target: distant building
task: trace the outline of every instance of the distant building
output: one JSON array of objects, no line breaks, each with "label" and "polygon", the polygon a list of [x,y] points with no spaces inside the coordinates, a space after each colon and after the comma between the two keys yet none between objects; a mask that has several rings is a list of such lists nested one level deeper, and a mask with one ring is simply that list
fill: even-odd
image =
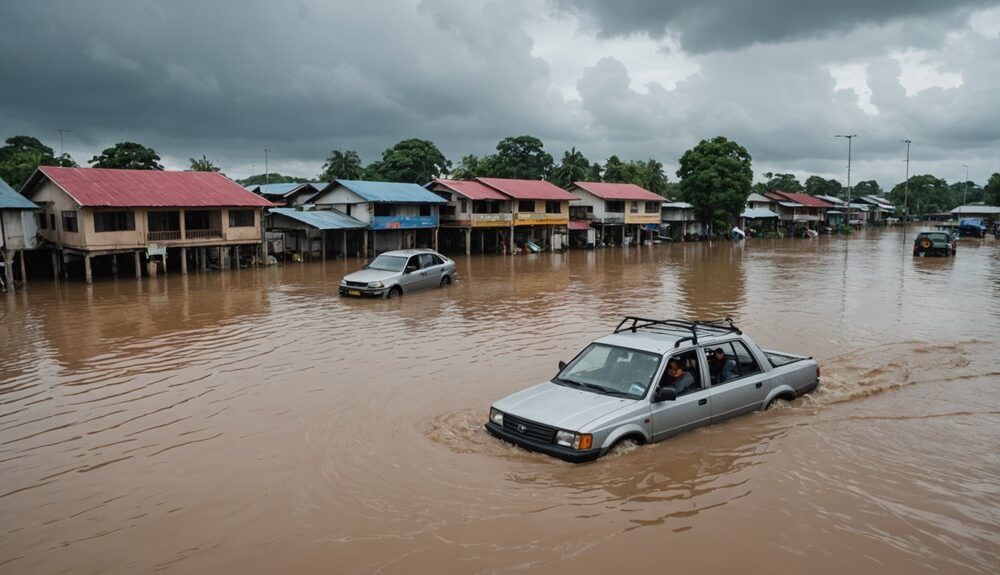
[{"label": "distant building", "polygon": [[567,190],[579,199],[570,206],[571,222],[587,222],[587,226],[600,230],[600,240],[606,244],[613,243],[624,246],[629,243],[625,238],[631,238],[631,244],[643,243],[645,238],[652,235],[659,229],[661,222],[661,206],[665,198],[634,184],[628,183],[574,182]]},{"label": "distant building", "polygon": [[256,261],[263,239],[263,209],[273,205],[219,173],[58,167],[40,166],[24,186],[25,195],[39,205],[38,233],[52,250],[53,274],[69,276],[70,267],[82,262],[86,281],[92,281],[92,264],[98,264],[117,275],[120,256],[131,256],[137,278],[141,277],[144,258],[150,274],[167,270],[168,262],[176,262],[181,273],[186,273],[190,264],[204,270],[210,266],[224,268],[236,265],[241,260]]},{"label": "distant building", "polygon": [[867,223],[875,225],[882,225],[888,219],[894,216],[895,212],[895,206],[887,199],[879,196],[871,195],[867,195],[856,198],[856,202],[869,207],[866,215]]},{"label": "distant building", "polygon": [[779,220],[786,228],[802,228],[817,229],[820,223],[826,221],[828,211],[835,208],[834,204],[814,196],[802,193],[783,192],[778,190],[763,194],[768,198],[774,200]]},{"label": "distant building", "polygon": [[699,220],[695,217],[692,204],[680,201],[663,201],[661,205],[661,235],[667,235],[677,241],[692,239],[697,240],[708,234],[708,225],[704,222]]},{"label": "distant building", "polygon": [[369,232],[363,234],[361,252],[365,255],[375,255],[390,250],[414,248],[438,248],[439,206],[447,203],[444,199],[419,185],[410,183],[336,180],[325,187],[311,202],[318,208],[332,208],[365,224]]},{"label": "distant building", "polygon": [[330,183],[320,182],[309,182],[307,183],[286,183],[264,184],[245,186],[248,190],[263,197],[278,207],[294,207],[308,204]]},{"label": "distant building", "polygon": [[38,206],[13,189],[0,179],[0,253],[5,264],[3,282],[9,291],[14,289],[15,269],[15,259],[19,261],[21,281],[26,281],[25,271],[24,251],[34,249],[37,245],[37,229],[35,215]]},{"label": "distant building", "polygon": [[331,209],[307,209],[300,206],[296,208],[279,207],[268,210],[267,225],[268,251],[278,257],[299,255],[303,260],[326,259],[330,257],[362,256],[364,238],[367,228],[366,224],[337,210]]},{"label": "distant building", "polygon": [[561,250],[568,244],[569,202],[576,200],[575,196],[547,181],[497,178],[476,178],[476,180],[512,199],[512,226],[510,230],[511,250],[522,249],[534,250],[533,245],[540,249]]},{"label": "distant building", "polygon": [[440,241],[442,249],[470,254],[474,252],[481,253],[501,253],[509,249],[509,231],[513,224],[513,199],[495,189],[475,180],[461,180],[436,179],[425,186],[448,203],[440,207]]}]

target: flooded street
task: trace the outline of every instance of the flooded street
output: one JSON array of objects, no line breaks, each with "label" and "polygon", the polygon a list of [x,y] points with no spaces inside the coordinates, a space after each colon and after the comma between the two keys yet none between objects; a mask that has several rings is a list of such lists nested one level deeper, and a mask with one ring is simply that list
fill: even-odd
[{"label": "flooded street", "polygon": [[[913,258],[899,230],[869,231],[852,238],[696,243],[509,257],[456,256],[460,280],[451,287],[384,301],[340,299],[336,289],[343,274],[360,266],[353,260],[152,279],[64,283],[34,281],[25,292],[0,297],[0,573],[284,572],[293,573],[661,572],[822,573],[997,573],[1000,557],[1000,248],[993,240],[961,240],[957,258]],[[729,316],[764,348],[814,355],[822,368],[821,389],[788,405],[575,466],[500,443],[481,429],[491,401],[552,376],[558,362],[612,329],[624,315],[707,318]]]}]

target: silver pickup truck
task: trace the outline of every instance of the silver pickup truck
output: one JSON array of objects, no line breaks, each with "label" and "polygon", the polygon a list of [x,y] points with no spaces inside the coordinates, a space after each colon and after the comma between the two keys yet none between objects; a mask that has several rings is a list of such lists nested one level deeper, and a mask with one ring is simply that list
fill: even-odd
[{"label": "silver pickup truck", "polygon": [[621,321],[613,333],[593,342],[569,363],[559,362],[559,372],[552,380],[509,395],[493,404],[485,428],[492,435],[522,447],[573,462],[591,461],[605,454],[620,442],[652,443],[688,430],[769,406],[776,399],[791,400],[818,387],[820,368],[812,358],[760,349],[729,320],[695,321],[646,319],[630,316]]}]

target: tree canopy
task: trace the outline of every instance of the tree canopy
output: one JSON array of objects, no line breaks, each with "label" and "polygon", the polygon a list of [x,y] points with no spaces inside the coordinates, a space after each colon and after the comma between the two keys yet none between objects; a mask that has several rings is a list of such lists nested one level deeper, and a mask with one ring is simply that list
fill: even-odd
[{"label": "tree canopy", "polygon": [[804,192],[810,195],[824,195],[838,197],[842,197],[843,193],[842,186],[839,181],[832,179],[826,179],[822,177],[813,175],[807,178],[804,184]]},{"label": "tree canopy", "polygon": [[996,173],[993,173],[989,179],[984,189],[985,200],[989,205],[1000,206],[1000,172]]},{"label": "tree canopy", "polygon": [[88,162],[95,168],[130,169],[137,170],[164,170],[163,166],[159,164],[160,158],[153,149],[134,142],[122,142],[103,150],[100,155],[94,157]]},{"label": "tree canopy", "polygon": [[408,139],[400,142],[383,152],[382,159],[369,165],[364,171],[365,176],[376,180],[425,184],[435,178],[448,173],[451,167],[451,163],[431,141],[418,139]]},{"label": "tree canopy", "polygon": [[503,138],[496,146],[497,153],[486,158],[480,162],[480,168],[486,171],[488,175],[494,177],[524,179],[544,179],[549,176],[554,164],[553,157],[544,150],[544,146],[541,140],[528,134],[520,136]]},{"label": "tree canopy", "polygon": [[204,155],[200,158],[190,158],[190,171],[211,172],[219,172],[220,168]]},{"label": "tree canopy", "polygon": [[767,172],[763,174],[767,181],[763,184],[759,184],[753,188],[759,193],[778,191],[794,193],[799,193],[804,191],[804,187],[794,175],[789,173],[777,173]]},{"label": "tree canopy", "polygon": [[696,217],[722,227],[727,227],[735,221],[744,210],[747,197],[751,190],[753,175],[750,155],[747,150],[735,142],[721,136],[708,140],[703,140],[696,146],[683,154],[677,174],[680,179],[681,198],[692,204]]},{"label": "tree canopy", "polygon": [[236,181],[243,186],[253,186],[280,183],[305,183],[311,181],[307,178],[296,177],[290,176],[286,176],[279,173],[269,173],[265,174],[258,174]]},{"label": "tree canopy", "polygon": [[553,169],[552,176],[552,182],[557,185],[565,188],[574,182],[579,181],[587,181],[591,171],[591,166],[589,161],[581,152],[577,151],[575,147],[565,153],[558,166]]},{"label": "tree canopy", "polygon": [[[958,205],[959,201],[953,197],[945,180],[937,178],[928,174],[910,177],[907,203],[909,214],[923,215],[948,211]],[[906,193],[905,182],[901,182],[890,191],[889,198],[897,206],[904,206],[904,197]]]},{"label": "tree canopy", "polygon": [[35,137],[20,135],[7,138],[4,146],[0,147],[0,178],[15,189],[20,189],[33,172],[41,165],[76,167],[76,164],[69,155],[55,156],[53,150]]},{"label": "tree canopy", "polygon": [[364,169],[361,158],[357,152],[353,150],[333,150],[323,166],[323,170],[318,177],[319,181],[330,182],[337,179],[356,180],[360,179],[363,175]]}]

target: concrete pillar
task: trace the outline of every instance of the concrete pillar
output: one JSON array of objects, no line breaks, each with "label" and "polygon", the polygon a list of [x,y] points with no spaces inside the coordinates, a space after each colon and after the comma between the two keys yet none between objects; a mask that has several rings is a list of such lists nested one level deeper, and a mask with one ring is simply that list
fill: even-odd
[{"label": "concrete pillar", "polygon": [[20,258],[19,256],[21,279],[23,287],[27,285],[27,281],[25,261],[25,251],[23,250],[19,252]]},{"label": "concrete pillar", "polygon": [[621,230],[622,228],[621,237],[621,246],[625,248],[625,230],[626,226],[623,224]]},{"label": "concrete pillar", "polygon": [[134,251],[134,258],[135,276],[137,280],[141,280],[142,275],[141,266],[141,260],[139,251]]},{"label": "concrete pillar", "polygon": [[510,236],[509,240],[510,244],[510,253],[512,256],[515,252],[516,247],[514,233],[514,226],[510,226]]},{"label": "concrete pillar", "polygon": [[229,252],[230,263],[232,268],[238,270],[239,268],[239,245],[227,248],[227,252]]},{"label": "concrete pillar", "polygon": [[326,230],[322,230],[320,235],[321,239],[321,260],[327,260],[326,253],[326,243],[327,241]]},{"label": "concrete pillar", "polygon": [[85,279],[88,284],[92,283],[92,278],[91,255],[85,255],[84,258],[85,275]]},{"label": "concrete pillar", "polygon": [[548,243],[550,252],[554,252],[554,247],[553,243],[554,239],[554,226],[547,226]]},{"label": "concrete pillar", "polygon": [[481,254],[486,252],[485,251],[485,230],[481,230],[480,241],[480,248]]},{"label": "concrete pillar", "polygon": [[433,230],[433,247],[436,252],[438,249],[438,236],[439,228],[435,227]]},{"label": "concrete pillar", "polygon": [[363,229],[362,255],[363,259],[368,257],[368,231]]},{"label": "concrete pillar", "polygon": [[61,266],[62,271],[64,279],[69,280],[69,270],[68,263],[65,252],[61,252],[62,259]]},{"label": "concrete pillar", "polygon": [[346,258],[348,254],[347,255],[348,247],[348,232],[346,229],[342,231],[342,249],[343,257]]},{"label": "concrete pillar", "polygon": [[180,267],[182,275],[187,275],[187,248],[182,247],[180,250]]},{"label": "concrete pillar", "polygon": [[118,276],[118,254],[113,254],[112,257],[112,273],[115,278],[119,277]]},{"label": "concrete pillar", "polygon": [[58,282],[59,276],[59,265],[57,257],[57,252],[54,248],[51,252],[51,258],[53,271],[53,275],[54,281]]},{"label": "concrete pillar", "polygon": [[13,252],[4,249],[3,252],[4,264],[5,262],[4,271],[4,279],[7,289],[10,293],[15,293],[16,291],[14,284],[13,263]]},{"label": "concrete pillar", "polygon": [[471,255],[471,233],[472,229],[468,227],[465,231],[465,251],[466,255]]},{"label": "concrete pillar", "polygon": [[208,266],[208,257],[207,248],[202,247],[197,249],[200,257],[199,263],[200,271],[203,272],[207,272]]}]

